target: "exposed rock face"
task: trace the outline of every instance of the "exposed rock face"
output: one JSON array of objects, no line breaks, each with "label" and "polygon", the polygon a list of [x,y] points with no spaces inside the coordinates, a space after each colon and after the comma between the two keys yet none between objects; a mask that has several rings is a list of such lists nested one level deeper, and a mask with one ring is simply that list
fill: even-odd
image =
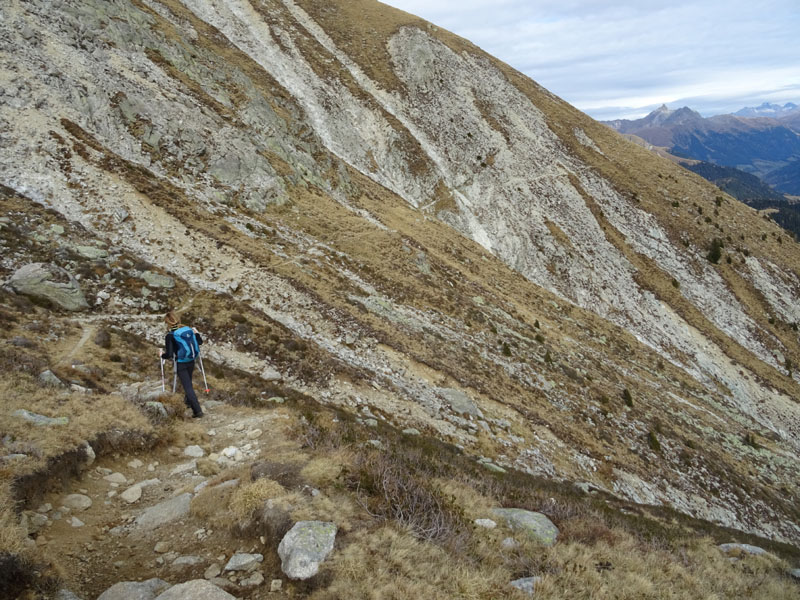
[{"label": "exposed rock face", "polygon": [[281,569],[289,578],[303,580],[314,576],[318,572],[320,564],[333,549],[337,528],[335,524],[317,521],[303,521],[295,524],[283,538],[278,547],[278,553],[281,558]]},{"label": "exposed rock face", "polygon": [[18,293],[51,302],[60,308],[70,311],[76,311],[87,310],[89,306],[76,279],[64,269],[55,265],[46,263],[33,263],[24,266],[17,270],[11,277],[8,282],[12,289]]}]

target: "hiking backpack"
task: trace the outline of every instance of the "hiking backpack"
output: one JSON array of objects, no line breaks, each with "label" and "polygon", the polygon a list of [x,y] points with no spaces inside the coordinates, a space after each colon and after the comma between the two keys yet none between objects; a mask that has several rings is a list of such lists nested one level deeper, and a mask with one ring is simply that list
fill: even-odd
[{"label": "hiking backpack", "polygon": [[175,355],[177,362],[192,362],[199,354],[199,346],[193,330],[189,326],[184,326],[173,331],[173,337],[175,341],[176,351]]}]

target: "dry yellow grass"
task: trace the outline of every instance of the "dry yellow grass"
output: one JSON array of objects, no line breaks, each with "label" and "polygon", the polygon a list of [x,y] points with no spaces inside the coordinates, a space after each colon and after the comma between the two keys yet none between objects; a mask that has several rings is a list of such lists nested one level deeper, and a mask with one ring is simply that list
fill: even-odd
[{"label": "dry yellow grass", "polygon": [[371,532],[362,530],[349,537],[347,545],[331,557],[324,567],[333,577],[333,582],[327,589],[318,591],[310,596],[316,600],[343,599],[395,600],[421,598],[432,600],[508,598],[524,598],[511,588],[504,587],[511,574],[503,570],[477,564],[470,565],[450,556],[445,550],[433,544],[420,542],[408,534],[387,526]]},{"label": "dry yellow grass", "polygon": [[235,517],[241,521],[250,517],[255,510],[261,508],[267,500],[281,497],[285,495],[286,491],[278,482],[263,478],[252,483],[246,484],[236,489],[230,500],[229,507]]},{"label": "dry yellow grass", "polygon": [[301,469],[300,474],[304,480],[317,487],[329,485],[337,479],[342,473],[344,465],[352,463],[352,454],[348,451],[339,449],[332,453],[322,456],[316,457],[311,460]]}]

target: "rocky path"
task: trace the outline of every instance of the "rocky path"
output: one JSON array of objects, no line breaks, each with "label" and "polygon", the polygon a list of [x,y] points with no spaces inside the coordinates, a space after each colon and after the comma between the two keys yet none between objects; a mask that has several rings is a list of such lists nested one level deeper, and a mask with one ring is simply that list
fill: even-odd
[{"label": "rocky path", "polygon": [[[205,401],[206,418],[199,420],[188,419],[179,425],[173,445],[136,456],[113,455],[96,460],[70,488],[49,496],[29,518],[41,526],[36,540],[48,556],[63,568],[69,589],[81,600],[93,600],[117,582],[159,578],[173,585],[202,578],[240,598],[290,597],[282,586],[280,563],[275,548],[264,546],[264,540],[248,544],[243,537],[233,537],[228,528],[214,529],[205,506],[202,511],[190,502],[205,487],[232,488],[249,481],[250,464],[278,453],[299,450],[299,444],[287,437],[293,418],[288,410],[258,411]],[[233,555],[258,555],[241,565],[228,565]]]}]

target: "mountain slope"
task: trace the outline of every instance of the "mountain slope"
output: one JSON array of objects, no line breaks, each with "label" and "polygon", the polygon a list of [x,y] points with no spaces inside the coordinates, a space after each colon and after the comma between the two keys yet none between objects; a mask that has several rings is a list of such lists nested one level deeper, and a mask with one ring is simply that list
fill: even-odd
[{"label": "mountain slope", "polygon": [[[669,505],[686,514],[794,544],[800,541],[797,502],[800,441],[798,307],[800,250],[778,227],[694,175],[624,140],[473,45],[410,15],[370,2],[172,0],[64,1],[59,3],[10,1],[1,8],[10,33],[3,39],[2,156],[0,179],[14,203],[42,204],[116,247],[178,278],[193,292],[213,294],[194,315],[217,340],[213,361],[268,376],[275,367],[292,388],[350,411],[366,405],[400,426],[412,426],[523,471],[594,484],[634,502]],[[83,278],[97,312],[156,342],[161,332],[151,319],[123,320],[133,310],[156,314],[186,298],[104,300],[102,275]],[[274,357],[265,334],[240,337],[225,319],[234,300],[293,338],[292,353]],[[4,277],[29,260],[24,254],[3,256]],[[723,260],[713,265],[706,257],[715,238],[724,244]]]}]

